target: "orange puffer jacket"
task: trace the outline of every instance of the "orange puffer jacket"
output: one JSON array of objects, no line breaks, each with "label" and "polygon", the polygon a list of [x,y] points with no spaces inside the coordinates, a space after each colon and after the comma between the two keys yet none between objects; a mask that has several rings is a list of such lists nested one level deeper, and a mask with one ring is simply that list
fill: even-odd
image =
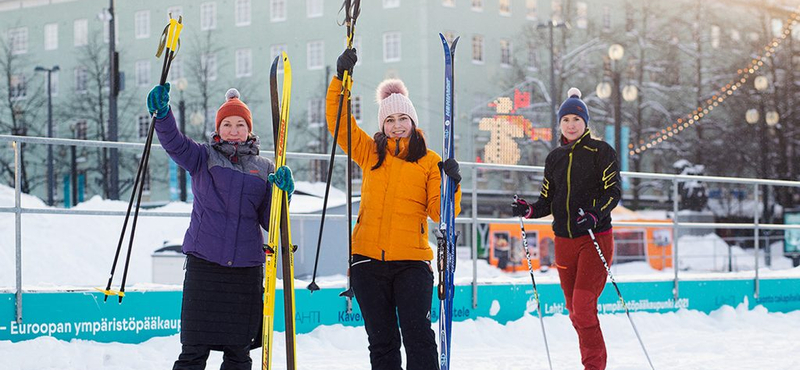
[{"label": "orange puffer jacket", "polygon": [[[433,259],[433,251],[428,242],[428,217],[438,223],[440,210],[440,195],[441,177],[437,163],[441,161],[441,156],[429,149],[426,155],[415,163],[403,160],[408,152],[408,138],[388,141],[387,154],[383,163],[378,169],[371,169],[378,161],[376,142],[352,119],[352,158],[363,171],[360,208],[353,234],[353,253],[380,260],[416,260],[429,261]],[[326,115],[329,131],[334,131],[342,82],[335,76],[328,89]],[[337,140],[340,147],[346,151],[347,141],[346,106],[343,111]],[[456,216],[460,211],[461,189],[457,186],[455,196],[455,210]]]}]

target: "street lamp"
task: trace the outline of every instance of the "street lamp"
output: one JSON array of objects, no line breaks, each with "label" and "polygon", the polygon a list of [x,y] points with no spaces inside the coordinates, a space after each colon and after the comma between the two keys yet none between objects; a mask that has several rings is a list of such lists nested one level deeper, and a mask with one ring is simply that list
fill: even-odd
[{"label": "street lamp", "polygon": [[[53,138],[52,111],[52,102],[51,79],[51,73],[59,71],[60,67],[56,65],[49,69],[39,66],[35,67],[35,72],[46,72],[47,74],[48,113],[48,119],[47,134],[48,138]],[[54,191],[55,183],[54,178],[53,159],[52,144],[48,144],[47,151],[47,203],[50,207],[54,205]]]},{"label": "street lamp", "polygon": [[553,28],[569,28],[568,24],[564,22],[558,22],[555,18],[545,24],[541,24],[537,25],[537,29],[542,29],[547,28],[549,31],[550,65],[550,90],[549,94],[551,98],[550,104],[552,119],[552,137],[551,142],[552,148],[558,147],[558,141],[560,129],[559,130],[560,125],[558,121],[556,104],[558,104],[558,100],[555,94],[555,76],[554,45]]},{"label": "street lamp", "polygon": [[628,102],[635,101],[638,97],[638,89],[633,85],[627,85],[621,89],[621,74],[616,64],[624,57],[624,46],[617,44],[612,44],[608,50],[608,56],[611,65],[607,67],[607,71],[611,76],[611,83],[604,81],[598,84],[596,88],[596,93],[599,98],[603,99],[612,98],[614,109],[614,145],[618,158],[622,158],[621,121],[621,102],[623,99]]},{"label": "street lamp", "polygon": [[[186,78],[180,77],[176,83],[176,88],[180,91],[179,110],[180,120],[179,124],[181,133],[186,135],[185,130],[186,126],[185,111],[185,105],[183,92],[188,86],[188,82]],[[183,203],[187,200],[186,177],[186,171],[182,168],[178,167],[178,174],[180,195],[180,199]]]},{"label": "street lamp", "polygon": [[[776,111],[772,110],[764,113],[765,108],[762,93],[769,88],[769,80],[764,76],[759,76],[754,79],[754,86],[759,96],[759,109],[752,108],[746,111],[745,118],[746,122],[751,125],[755,125],[759,122],[762,115],[764,116],[764,122],[769,128],[773,128],[778,124],[780,117]],[[769,145],[765,144],[767,127],[763,125],[757,125],[757,129],[759,138],[759,146],[761,147],[759,151],[761,172],[760,177],[767,178],[767,153],[764,152],[769,150]],[[764,193],[762,197],[763,206],[763,222],[769,223],[771,214],[768,209],[769,195],[770,188],[764,185]],[[768,246],[765,250],[765,262],[769,267],[771,263],[770,249]],[[769,232],[764,231],[767,236],[767,247],[769,244]]]}]

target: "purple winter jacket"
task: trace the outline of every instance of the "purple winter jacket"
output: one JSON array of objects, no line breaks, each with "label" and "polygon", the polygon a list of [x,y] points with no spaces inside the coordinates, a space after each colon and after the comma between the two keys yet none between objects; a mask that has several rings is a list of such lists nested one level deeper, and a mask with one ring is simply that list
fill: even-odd
[{"label": "purple winter jacket", "polygon": [[182,248],[183,252],[228,267],[249,267],[263,264],[265,259],[262,228],[268,228],[271,196],[271,186],[267,180],[268,174],[274,172],[274,165],[269,159],[258,156],[257,143],[252,147],[250,154],[239,154],[237,163],[233,163],[226,154],[208,144],[200,144],[187,137],[178,130],[171,109],[164,119],[156,121],[155,129],[161,144],[172,159],[190,174],[194,201],[189,228],[186,232]]}]

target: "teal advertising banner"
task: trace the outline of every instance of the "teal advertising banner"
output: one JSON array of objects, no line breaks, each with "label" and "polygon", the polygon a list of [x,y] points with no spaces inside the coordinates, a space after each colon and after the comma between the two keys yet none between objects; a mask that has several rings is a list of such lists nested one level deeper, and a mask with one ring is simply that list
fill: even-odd
[{"label": "teal advertising banner", "polygon": [[[175,335],[180,331],[180,309],[182,296],[180,291],[129,291],[121,305],[114,296],[103,302],[103,294],[96,291],[70,291],[66,292],[25,292],[22,296],[22,320],[18,323],[15,318],[15,295],[11,292],[0,292],[0,341],[21,341],[43,336],[50,336],[60,340],[80,339],[101,342],[139,343],[154,337]],[[725,305],[736,306],[745,302],[750,309],[760,304],[772,312],[785,312],[800,310],[800,279],[763,279],[759,282],[760,296],[754,297],[754,281],[750,279],[732,280],[696,280],[679,282],[679,299],[673,298],[673,281],[626,282],[618,283],[629,310],[663,313],[684,309],[690,309],[708,313]],[[453,321],[461,321],[480,318],[490,318],[501,324],[520,319],[525,315],[537,315],[531,285],[478,285],[477,307],[472,306],[472,286],[457,286],[454,299]],[[329,288],[312,293],[305,289],[296,289],[296,325],[298,334],[307,333],[322,325],[362,326],[364,320],[355,300],[352,312],[347,312],[345,300],[339,296],[340,288]],[[544,315],[567,314],[561,289],[557,284],[538,284]],[[598,311],[602,314],[623,314],[624,309],[613,287],[609,282],[598,302]],[[282,295],[279,290],[276,306],[275,327],[277,331],[284,331]],[[439,302],[434,293],[431,315],[433,321],[438,321]]]}]

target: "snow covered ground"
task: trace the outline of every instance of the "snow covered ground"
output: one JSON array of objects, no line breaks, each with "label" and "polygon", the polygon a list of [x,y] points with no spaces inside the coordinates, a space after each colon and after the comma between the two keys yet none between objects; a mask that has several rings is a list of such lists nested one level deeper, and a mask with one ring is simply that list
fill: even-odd
[{"label": "snow covered ground", "polygon": [[[799,369],[800,363],[797,346],[800,341],[800,311],[785,314],[768,312],[761,306],[749,311],[744,304],[738,308],[724,307],[710,314],[684,310],[668,314],[632,313],[656,369],[663,370]],[[23,219],[24,289],[57,289],[99,286],[105,283],[117,241],[122,218],[118,216],[91,216],[24,214]],[[77,340],[66,342],[47,337],[18,343],[0,342],[1,369],[132,369],[145,370],[170,368],[180,349],[178,335],[153,339],[138,345],[93,342]],[[547,362],[537,317],[526,316],[519,320],[502,325],[488,319],[454,323],[452,365],[456,369],[547,369]],[[366,335],[362,327],[321,326],[309,334],[298,336],[298,367],[302,369],[369,369]],[[755,260],[752,251],[733,247],[736,263],[733,273],[717,272],[729,247],[715,235],[681,238],[681,267],[689,270],[680,272],[682,279],[752,277]],[[152,285],[150,254],[165,240],[182,239],[189,218],[145,217],[140,220],[132,257],[128,289],[173,289],[177,287]],[[609,351],[609,370],[639,370],[649,368],[626,315],[600,315]],[[576,337],[567,316],[557,315],[544,318],[554,369],[580,369]],[[0,290],[14,290],[14,215],[0,212]],[[673,279],[674,270],[658,271],[641,262],[616,265],[612,268],[618,281]],[[477,263],[478,280],[483,283],[530,283],[527,271],[510,274],[500,271],[482,260]],[[780,257],[780,244],[773,244],[773,268],[760,270],[760,276],[800,276],[800,268],[791,268],[790,260]],[[93,198],[75,208],[81,210],[125,210],[127,203]],[[458,261],[457,284],[467,284],[474,274],[472,260]],[[277,332],[274,365],[278,370],[284,367],[283,334]],[[344,275],[317,278],[322,287],[344,286]],[[0,185],[0,207],[13,206],[13,190]],[[157,211],[189,213],[191,206],[181,203],[171,203]],[[41,200],[23,194],[23,206],[29,208],[47,208]],[[536,273],[537,283],[557,283],[555,271]],[[210,358],[208,368],[218,368],[222,357],[217,352]],[[293,204],[310,209],[314,206],[294,198]],[[254,359],[260,359],[260,350],[252,353]],[[296,286],[305,286],[306,282],[297,281]]]},{"label": "snow covered ground", "polygon": [[[751,310],[726,306],[708,315],[694,311],[684,310],[667,314],[633,313],[633,317],[656,369],[661,370],[794,370],[800,368],[800,357],[797,353],[797,344],[800,338],[800,310],[787,314],[769,313],[761,307]],[[81,341],[64,342],[47,337],[19,343],[0,342],[0,356],[5,370],[72,369],[145,370],[170,369],[180,350],[178,335],[170,337],[155,338],[138,345]],[[453,323],[452,365],[453,369],[476,370],[548,369],[547,359],[537,316],[527,316],[503,326],[489,319]],[[366,333],[359,327],[337,326],[319,327],[311,333],[297,336],[298,368],[306,370],[369,369]],[[600,315],[609,354],[608,370],[641,370],[650,368],[625,314]],[[580,369],[577,338],[567,316],[557,315],[544,319],[554,369]],[[277,369],[285,368],[283,333],[276,333],[273,367]],[[221,354],[213,352],[207,369],[219,368]],[[256,362],[260,361],[260,350],[250,353]]]}]

